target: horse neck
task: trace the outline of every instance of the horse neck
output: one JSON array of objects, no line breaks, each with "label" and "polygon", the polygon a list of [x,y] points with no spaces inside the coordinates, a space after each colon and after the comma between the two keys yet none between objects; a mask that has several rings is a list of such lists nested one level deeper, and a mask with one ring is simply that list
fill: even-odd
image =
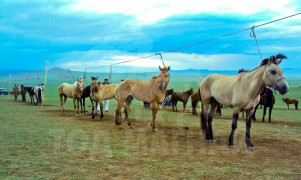
[{"label": "horse neck", "polygon": [[249,83],[248,88],[250,92],[253,92],[253,97],[256,98],[263,90],[266,86],[263,80],[263,76],[265,75],[265,66],[262,66],[252,71],[245,73],[242,75],[242,79],[244,79],[243,81],[247,83],[248,85]]}]

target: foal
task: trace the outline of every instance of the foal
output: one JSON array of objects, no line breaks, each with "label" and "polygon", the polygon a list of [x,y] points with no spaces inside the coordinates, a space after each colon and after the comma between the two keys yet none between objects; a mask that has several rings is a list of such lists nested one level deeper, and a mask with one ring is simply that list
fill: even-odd
[{"label": "foal", "polygon": [[289,111],[289,104],[294,104],[295,106],[296,111],[298,108],[298,100],[296,99],[282,98],[282,101],[286,103]]},{"label": "foal", "polygon": [[183,112],[185,112],[186,106],[187,103],[189,98],[193,93],[193,89],[191,87],[191,89],[185,92],[180,93],[178,92],[174,92],[171,97],[172,103],[172,107],[173,111],[175,111],[174,107],[176,108],[176,112],[178,112],[177,107],[177,102],[179,101],[183,102]]}]

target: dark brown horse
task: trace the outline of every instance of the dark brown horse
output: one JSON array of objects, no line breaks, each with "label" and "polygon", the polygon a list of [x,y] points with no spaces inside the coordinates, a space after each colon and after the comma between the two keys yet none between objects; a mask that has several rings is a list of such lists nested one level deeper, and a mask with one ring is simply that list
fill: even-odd
[{"label": "dark brown horse", "polygon": [[255,108],[254,112],[252,116],[252,119],[256,121],[256,119],[255,114],[259,105],[263,105],[264,106],[263,111],[263,113],[262,122],[266,121],[263,119],[265,119],[266,111],[267,107],[269,107],[269,124],[271,121],[271,115],[273,107],[275,103],[275,97],[272,90],[268,88],[265,87],[263,91],[260,94],[260,100],[258,104]]},{"label": "dark brown horse", "polygon": [[80,106],[81,104],[81,113],[85,113],[86,112],[85,105],[85,100],[88,96],[90,99],[92,105],[92,100],[90,96],[91,90],[91,85],[87,85],[89,86],[84,87],[81,97]]},{"label": "dark brown horse", "polygon": [[192,94],[193,93],[193,89],[191,87],[191,89],[185,92],[179,93],[181,92],[174,92],[171,97],[172,104],[172,108],[174,112],[175,111],[174,106],[176,109],[176,111],[178,111],[177,108],[177,102],[179,101],[183,102],[183,112],[185,112],[186,106],[187,103],[189,98]]},{"label": "dark brown horse", "polygon": [[294,104],[295,106],[296,111],[298,108],[298,100],[297,99],[283,98],[282,97],[282,101],[286,103],[289,111],[289,104]]},{"label": "dark brown horse", "polygon": [[34,104],[34,94],[35,96],[34,88],[32,87],[24,87],[25,91],[28,92],[29,95],[31,100],[31,104]]}]

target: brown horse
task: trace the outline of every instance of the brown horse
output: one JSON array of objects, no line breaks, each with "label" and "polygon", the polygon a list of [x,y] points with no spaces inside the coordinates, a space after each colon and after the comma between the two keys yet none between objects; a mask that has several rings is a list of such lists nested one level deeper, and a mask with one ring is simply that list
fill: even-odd
[{"label": "brown horse", "polygon": [[289,111],[289,104],[294,104],[295,106],[296,111],[298,108],[298,100],[297,99],[283,98],[282,97],[282,101],[286,103]]},{"label": "brown horse", "polygon": [[17,101],[19,93],[18,84],[15,84],[14,89],[13,87],[14,100]]},{"label": "brown horse", "polygon": [[104,118],[103,117],[103,103],[101,103],[105,100],[111,99],[115,97],[115,88],[116,88],[118,84],[102,84],[98,82],[98,78],[94,78],[93,80],[91,77],[92,83],[91,88],[91,92],[90,96],[92,101],[92,111],[91,115],[93,120],[95,117],[95,110],[97,106],[98,101],[100,105],[100,119]]},{"label": "brown horse", "polygon": [[[84,83],[82,78],[78,79],[77,80],[74,84],[62,83],[58,88],[61,105],[63,113],[64,115],[65,113],[65,105],[67,98],[68,97],[73,98],[74,110],[76,116],[79,116],[79,104],[84,86]],[[64,102],[63,100],[62,96],[63,98],[64,96]]]},{"label": "brown horse", "polygon": [[183,112],[185,112],[186,106],[187,103],[189,98],[193,93],[193,89],[191,87],[191,89],[185,92],[179,93],[181,92],[174,92],[171,97],[172,104],[172,108],[174,112],[175,111],[174,107],[176,108],[176,112],[178,112],[177,107],[177,103],[178,101],[183,102]]},{"label": "brown horse", "polygon": [[157,131],[156,124],[155,125],[156,116],[158,109],[158,104],[162,102],[165,98],[165,94],[170,78],[169,73],[170,67],[166,67],[162,68],[159,66],[160,71],[160,75],[152,77],[152,79],[148,81],[144,81],[132,79],[125,80],[118,85],[115,91],[115,97],[118,102],[117,106],[116,111],[115,123],[122,129],[121,122],[121,109],[125,104],[125,111],[126,119],[130,128],[132,128],[131,120],[129,118],[130,106],[133,98],[139,99],[138,100],[146,102],[150,102],[152,106],[152,121],[151,125],[153,132]]},{"label": "brown horse", "polygon": [[[237,126],[238,115],[242,111],[246,111],[246,132],[245,141],[248,149],[253,149],[254,147],[251,141],[251,137],[250,133],[251,127],[251,117],[257,104],[255,104],[258,100],[259,95],[266,86],[270,87],[280,92],[280,94],[285,94],[288,90],[288,85],[279,66],[281,62],[286,56],[279,54],[262,61],[260,66],[248,72],[237,74],[233,76],[229,76],[217,74],[213,74],[204,79],[200,85],[200,89],[202,102],[201,121],[201,125],[203,133],[207,142],[212,142],[213,140],[212,122],[214,113],[218,103],[234,108],[233,109],[232,130],[229,137],[229,146],[234,146],[234,142],[233,139],[235,130]],[[211,106],[209,112],[208,114],[209,106]]]}]

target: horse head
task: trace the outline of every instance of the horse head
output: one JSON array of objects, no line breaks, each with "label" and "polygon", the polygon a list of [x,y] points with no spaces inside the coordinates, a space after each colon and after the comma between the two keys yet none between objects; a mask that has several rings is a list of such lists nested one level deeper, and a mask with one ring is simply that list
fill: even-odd
[{"label": "horse head", "polygon": [[281,64],[282,59],[286,58],[287,57],[281,54],[276,55],[278,56],[272,56],[268,59],[264,59],[261,64],[261,66],[265,65],[265,72],[263,76],[263,81],[264,81],[266,86],[270,87],[280,92],[280,94],[285,94],[287,93],[289,88],[288,85],[287,81],[286,81],[282,71],[279,66],[280,62]]},{"label": "horse head", "polygon": [[84,86],[84,80],[82,78],[78,78],[80,79],[77,79],[76,86],[78,92],[83,92]]},{"label": "horse head", "polygon": [[191,90],[185,91],[190,95],[194,94],[193,93],[193,88],[189,89]]},{"label": "horse head", "polygon": [[159,90],[163,90],[166,89],[170,79],[169,70],[170,70],[170,66],[162,68],[159,65],[159,70],[162,72],[158,75],[157,79],[159,80]]}]

